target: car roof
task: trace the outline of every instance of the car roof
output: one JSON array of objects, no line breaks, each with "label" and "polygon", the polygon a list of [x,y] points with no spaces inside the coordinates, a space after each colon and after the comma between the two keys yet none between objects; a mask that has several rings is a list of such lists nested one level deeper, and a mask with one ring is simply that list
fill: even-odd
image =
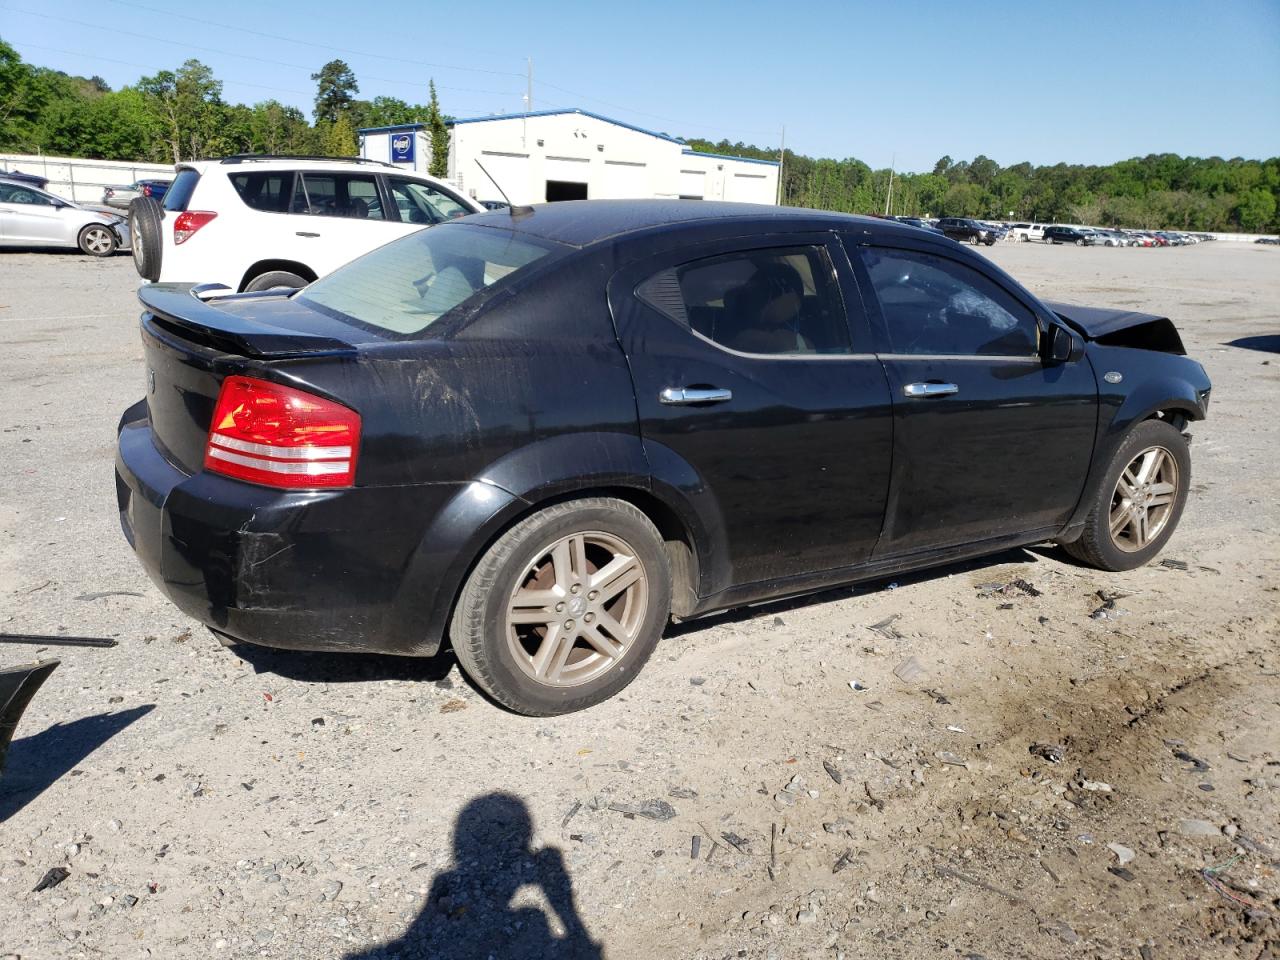
[{"label": "car roof", "polygon": [[370,161],[359,158],[336,158],[268,157],[264,156],[191,161],[183,161],[175,165],[175,170],[192,169],[204,175],[219,170],[229,173],[259,171],[300,170],[363,171],[402,175],[435,183],[444,182],[427,174],[378,161]]},{"label": "car roof", "polygon": [[464,221],[473,225],[515,230],[552,242],[581,247],[631,234],[659,230],[663,227],[700,223],[733,221],[745,231],[756,229],[766,232],[782,230],[828,230],[840,227],[875,228],[908,236],[918,236],[918,228],[888,220],[856,215],[759,204],[693,200],[648,199],[644,200],[581,200],[539,204],[470,215]]}]

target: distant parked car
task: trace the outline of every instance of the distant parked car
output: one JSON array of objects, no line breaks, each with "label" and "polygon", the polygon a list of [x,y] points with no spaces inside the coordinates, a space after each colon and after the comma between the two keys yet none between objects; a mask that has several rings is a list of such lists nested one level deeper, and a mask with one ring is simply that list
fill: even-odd
[{"label": "distant parked car", "polygon": [[0,247],[78,247],[84,254],[105,257],[130,244],[129,228],[123,217],[110,213],[91,210],[18,180],[0,176]]},{"label": "distant parked car", "polygon": [[1034,222],[1019,222],[1011,225],[1009,229],[1017,237],[1020,242],[1039,241],[1044,239],[1045,224]]},{"label": "distant parked car", "polygon": [[941,218],[937,224],[937,228],[949,238],[958,241],[967,241],[976,245],[980,243],[992,246],[1000,237],[999,232],[984,224],[969,218]]},{"label": "distant parked car", "polygon": [[1256,244],[1273,245],[1280,245],[1280,237],[1260,237],[1254,241]]},{"label": "distant parked car", "polygon": [[1098,246],[1119,247],[1125,245],[1123,238],[1117,233],[1113,231],[1095,229],[1090,231],[1094,238],[1093,244]]},{"label": "distant parked car", "polygon": [[151,197],[158,201],[162,201],[165,194],[172,181],[161,179],[138,180],[129,186],[109,186],[104,189],[103,203],[113,207],[127,209],[130,203],[139,197]]},{"label": "distant parked car", "polygon": [[915,217],[898,216],[891,218],[898,222],[921,229],[928,231],[934,234],[943,233],[930,222],[923,219]]},{"label": "distant parked car", "polygon": [[1046,243],[1053,244],[1074,244],[1080,246],[1092,245],[1094,241],[1092,233],[1073,227],[1055,225],[1045,228],[1043,236]]}]

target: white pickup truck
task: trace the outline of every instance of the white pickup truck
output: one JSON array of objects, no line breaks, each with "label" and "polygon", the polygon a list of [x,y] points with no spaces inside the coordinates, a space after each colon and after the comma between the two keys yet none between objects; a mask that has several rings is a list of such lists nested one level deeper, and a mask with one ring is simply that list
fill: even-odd
[{"label": "white pickup truck", "polygon": [[1020,242],[1027,242],[1032,240],[1043,241],[1043,233],[1047,224],[1031,222],[1019,222],[1010,225],[1009,230]]}]

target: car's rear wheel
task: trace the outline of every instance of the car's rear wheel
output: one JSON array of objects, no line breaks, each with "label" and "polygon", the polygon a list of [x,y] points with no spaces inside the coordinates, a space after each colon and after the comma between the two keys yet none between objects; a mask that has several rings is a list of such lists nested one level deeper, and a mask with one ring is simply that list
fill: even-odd
[{"label": "car's rear wheel", "polygon": [[163,212],[159,203],[152,197],[139,197],[130,202],[128,215],[131,249],[136,271],[144,280],[159,281],[163,248],[162,243],[162,222]]},{"label": "car's rear wheel", "polygon": [[78,237],[78,247],[85,254],[98,257],[105,257],[114,253],[118,246],[118,239],[113,231],[109,227],[99,224],[90,224],[81,230]]},{"label": "car's rear wheel", "polygon": [[303,276],[287,271],[271,271],[254,277],[244,288],[246,292],[255,291],[263,291],[280,288],[300,288],[306,286],[308,282]]},{"label": "car's rear wheel", "polygon": [[1191,474],[1190,455],[1186,439],[1173,425],[1161,420],[1147,420],[1135,427],[1120,445],[1106,474],[1093,492],[1092,504],[1080,539],[1062,545],[1071,556],[1094,567],[1114,571],[1134,569],[1147,563],[1164,547],[1176,527],[1185,505]]},{"label": "car's rear wheel", "polygon": [[1082,239],[1078,239],[1075,241],[1075,245],[1082,247],[1085,245],[1085,241]]},{"label": "car's rear wheel", "polygon": [[498,702],[519,713],[536,716],[556,715],[582,709],[610,698],[630,683],[650,656],[669,619],[671,577],[661,537],[647,517],[632,505],[612,498],[591,498],[549,506],[516,524],[494,543],[476,565],[458,599],[449,632],[456,657],[470,678]]}]

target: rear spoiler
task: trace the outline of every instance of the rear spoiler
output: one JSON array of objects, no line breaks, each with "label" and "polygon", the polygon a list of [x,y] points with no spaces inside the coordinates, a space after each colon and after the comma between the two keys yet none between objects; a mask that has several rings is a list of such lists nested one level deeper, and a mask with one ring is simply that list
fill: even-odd
[{"label": "rear spoiler", "polygon": [[144,323],[149,317],[158,325],[181,337],[234,353],[264,359],[355,355],[357,351],[352,344],[332,337],[277,327],[222,310],[203,299],[219,290],[228,290],[228,294],[217,299],[241,299],[288,295],[294,291],[235,294],[223,285],[146,284],[138,289],[138,298],[146,310],[143,316]]}]

